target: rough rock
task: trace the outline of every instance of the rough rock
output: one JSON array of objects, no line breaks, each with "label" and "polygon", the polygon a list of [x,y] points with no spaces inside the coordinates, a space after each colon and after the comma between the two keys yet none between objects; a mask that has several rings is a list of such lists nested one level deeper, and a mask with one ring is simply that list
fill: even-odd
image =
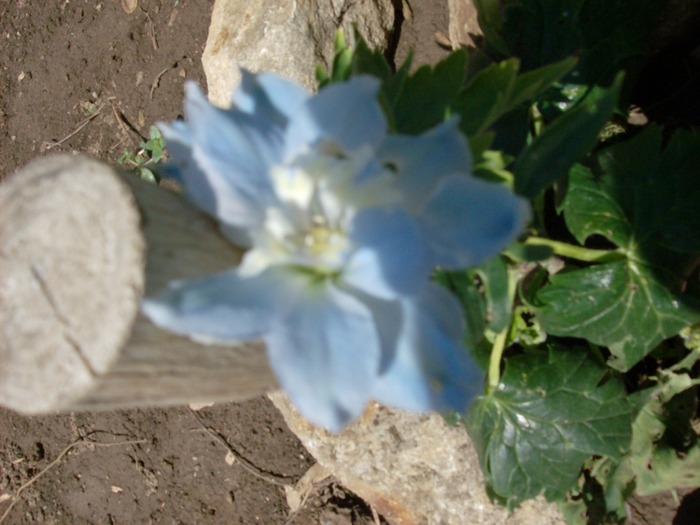
[{"label": "rough rock", "polygon": [[478,23],[478,14],[475,6],[473,0],[448,0],[449,16],[449,38],[453,49],[457,49],[469,46],[471,47],[476,46],[478,40],[483,34]]},{"label": "rough rock", "polygon": [[372,47],[387,48],[396,19],[392,0],[262,0],[255,2],[248,0],[216,0],[206,46],[202,59],[207,79],[210,101],[224,108],[229,105],[231,90],[240,80],[240,66],[253,71],[274,71],[311,89],[315,88],[315,69],[318,63],[329,65],[333,56],[333,37],[338,27],[342,27],[351,35],[353,24]]},{"label": "rough rock", "polygon": [[450,525],[467,523],[474,525],[561,525],[566,523],[557,508],[541,499],[526,502],[511,515],[505,508],[492,504],[487,496],[476,452],[465,430],[461,427],[450,427],[440,415],[409,413],[374,404],[369,407],[363,416],[339,434],[332,434],[310,424],[297,413],[286,396],[281,391],[268,395],[283,415],[288,425],[318,462],[346,486],[368,502],[393,525]]}]

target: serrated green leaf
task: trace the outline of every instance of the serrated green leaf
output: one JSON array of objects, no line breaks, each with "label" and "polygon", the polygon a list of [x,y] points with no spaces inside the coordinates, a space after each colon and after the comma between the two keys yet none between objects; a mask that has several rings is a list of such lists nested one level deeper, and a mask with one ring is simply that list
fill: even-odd
[{"label": "serrated green leaf", "polygon": [[556,335],[580,337],[610,348],[613,355],[610,365],[622,371],[627,371],[662,341],[700,319],[700,309],[695,298],[679,293],[687,269],[697,260],[700,244],[697,233],[700,229],[700,157],[696,154],[700,146],[700,134],[680,132],[673,136],[665,149],[661,151],[662,137],[660,128],[651,127],[633,139],[604,150],[590,160],[593,170],[577,165],[570,173],[568,190],[562,206],[568,227],[581,244],[594,235],[601,235],[617,245],[624,258],[614,263],[577,270],[555,276],[537,295],[537,314],[546,330]]},{"label": "serrated green leaf", "polygon": [[419,134],[435,126],[445,119],[457,95],[461,89],[465,77],[467,54],[463,49],[452,53],[445,59],[433,67],[423,66],[405,80],[403,88],[396,104],[395,115],[397,132],[405,134]]},{"label": "serrated green leaf", "polygon": [[356,36],[357,43],[354,49],[354,53],[352,65],[352,75],[366,74],[374,76],[382,80],[387,80],[391,75],[390,69],[382,53],[378,50],[371,50],[364,39],[359,35]]},{"label": "serrated green leaf", "polygon": [[611,88],[604,91],[603,95],[592,100],[585,100],[574,108],[566,112],[551,123],[545,129],[523,152],[518,158],[513,168],[515,176],[515,189],[520,194],[529,197],[534,197],[568,172],[574,164],[582,158],[597,142],[598,134],[614,111],[623,77],[621,73]]},{"label": "serrated green leaf", "polygon": [[518,59],[510,59],[489,66],[477,74],[462,91],[452,107],[453,111],[461,116],[460,126],[463,132],[468,135],[473,135],[485,131],[501,115],[510,107],[510,97],[520,64]]},{"label": "serrated green leaf", "polygon": [[634,407],[627,400],[623,383],[619,377],[613,376],[602,382],[608,372],[586,350],[550,345],[547,352],[535,351],[509,358],[499,388],[476,401],[467,416],[467,426],[479,455],[487,484],[511,506],[542,493],[550,500],[561,499],[576,484],[581,469],[588,456],[599,455],[620,458],[629,448]]}]

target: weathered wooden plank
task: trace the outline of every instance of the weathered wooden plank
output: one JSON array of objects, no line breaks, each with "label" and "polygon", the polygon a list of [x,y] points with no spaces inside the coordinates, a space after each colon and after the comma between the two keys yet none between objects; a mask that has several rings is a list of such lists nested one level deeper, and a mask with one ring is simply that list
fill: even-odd
[{"label": "weathered wooden plank", "polygon": [[144,292],[153,294],[174,279],[187,279],[220,271],[237,264],[242,253],[220,234],[214,222],[175,194],[102,163],[81,156],[59,155],[36,160],[0,184],[0,403],[26,414],[87,408],[95,409],[204,401],[245,399],[275,387],[262,342],[229,346],[207,346],[159,330],[138,312]]}]

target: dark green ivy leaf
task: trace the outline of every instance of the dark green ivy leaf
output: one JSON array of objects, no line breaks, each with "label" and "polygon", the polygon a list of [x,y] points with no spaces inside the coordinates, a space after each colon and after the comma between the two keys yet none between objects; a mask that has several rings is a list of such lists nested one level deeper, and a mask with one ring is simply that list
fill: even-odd
[{"label": "dark green ivy leaf", "polygon": [[663,340],[676,334],[681,329],[698,318],[697,312],[687,307],[665,286],[655,277],[653,269],[641,262],[627,259],[555,275],[550,281],[536,296],[538,318],[545,331],[554,335],[580,337],[609,348],[612,354],[609,365],[618,370],[627,371],[638,362]]},{"label": "dark green ivy leaf", "polygon": [[700,132],[678,131],[662,151],[661,128],[651,127],[632,139],[602,151],[591,160],[592,171],[579,165],[570,174],[568,191],[563,204],[566,223],[578,241],[583,244],[591,235],[600,235],[617,245],[620,260],[556,275],[536,296],[537,314],[545,330],[555,335],[581,337],[610,348],[612,355],[610,366],[623,371],[627,371],[662,341],[700,318],[697,300],[680,293],[688,272],[697,261],[700,253],[700,157]]},{"label": "dark green ivy leaf", "polygon": [[547,352],[535,351],[509,358],[499,388],[475,402],[467,416],[467,427],[476,447],[488,487],[512,507],[541,493],[549,500],[561,499],[575,486],[584,462],[593,454],[619,459],[629,448],[634,407],[626,398],[624,386],[619,376],[608,376],[606,370],[588,351],[550,345]]}]

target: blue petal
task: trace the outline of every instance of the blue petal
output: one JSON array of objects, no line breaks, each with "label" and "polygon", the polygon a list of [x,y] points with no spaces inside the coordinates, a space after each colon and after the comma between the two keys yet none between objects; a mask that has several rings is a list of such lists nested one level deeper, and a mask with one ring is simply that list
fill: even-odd
[{"label": "blue petal", "polygon": [[286,127],[288,120],[310,96],[304,88],[297,84],[271,73],[254,74],[245,69],[241,69],[242,77],[241,83],[235,91],[232,100],[234,106],[240,110],[267,121],[272,122],[281,127]]},{"label": "blue petal", "polygon": [[214,208],[207,211],[226,223],[237,227],[253,227],[263,220],[265,207],[274,202],[275,197],[268,174],[271,166],[281,160],[282,130],[271,123],[257,119],[246,113],[234,109],[225,111],[217,108],[210,104],[195,84],[187,83],[186,113],[189,120],[189,133],[192,139],[192,155],[204,177],[200,180],[188,180],[187,190],[191,193],[198,191],[197,186],[201,184],[209,186],[216,197]]},{"label": "blue petal", "polygon": [[217,207],[217,199],[214,187],[205,174],[195,162],[192,156],[192,143],[193,139],[189,128],[183,121],[176,121],[171,124],[159,123],[158,126],[166,141],[168,153],[172,164],[176,169],[169,169],[169,173],[176,174],[176,179],[178,183],[182,184],[188,197],[194,204],[207,213],[213,214]]},{"label": "blue petal", "polygon": [[[483,391],[483,374],[466,349],[460,343],[463,333],[463,315],[460,305],[450,293],[430,281],[416,300],[406,300],[401,303],[402,319],[401,330],[398,337],[396,354],[385,372],[378,378],[373,395],[377,401],[403,409],[420,411],[437,410],[450,410],[463,411],[471,400]],[[381,313],[376,313],[378,325],[382,322]],[[390,309],[385,314],[395,316],[395,312]]]},{"label": "blue petal", "polygon": [[205,343],[234,343],[262,338],[269,331],[271,320],[276,310],[276,302],[283,300],[285,287],[280,285],[283,278],[279,273],[267,272],[255,278],[242,279],[234,269],[222,273],[195,280],[172,282],[168,289],[154,297],[145,299],[142,305],[142,311],[155,324],[160,327]]},{"label": "blue petal", "polygon": [[405,212],[398,210],[391,211],[368,207],[357,214],[351,226],[350,237],[358,249],[351,257],[343,271],[343,281],[353,287],[357,288],[370,295],[385,299],[394,299],[401,296],[414,294],[421,288],[431,269],[431,261],[426,255],[426,246],[414,219]]},{"label": "blue petal", "polygon": [[423,214],[426,238],[430,238],[436,264],[448,269],[456,269],[476,265],[503,249],[521,233],[530,216],[527,202],[503,187],[468,176],[455,176],[446,178],[440,183],[424,209]]},{"label": "blue petal", "polygon": [[322,283],[312,287],[299,297],[299,303],[291,305],[286,315],[275,319],[270,334],[266,339],[270,363],[281,385],[304,416],[312,422],[336,432],[362,412],[372,390],[379,366],[380,352],[379,343],[374,321],[369,310],[362,302],[327,283]]},{"label": "blue petal", "polygon": [[286,144],[285,157],[290,158],[303,151],[306,146],[313,145],[320,141],[330,141],[340,146],[344,151],[349,152],[367,144],[373,146],[381,142],[386,132],[386,121],[376,98],[379,87],[379,81],[373,77],[357,76],[344,83],[335,83],[323,89],[315,96],[309,99],[290,120],[286,133]]},{"label": "blue petal", "polygon": [[419,136],[395,135],[387,136],[378,153],[381,163],[395,167],[398,174],[397,184],[406,196],[406,204],[409,209],[419,207],[433,191],[435,187],[443,177],[460,173],[471,173],[472,160],[468,144],[458,129],[458,119],[454,118]]}]

